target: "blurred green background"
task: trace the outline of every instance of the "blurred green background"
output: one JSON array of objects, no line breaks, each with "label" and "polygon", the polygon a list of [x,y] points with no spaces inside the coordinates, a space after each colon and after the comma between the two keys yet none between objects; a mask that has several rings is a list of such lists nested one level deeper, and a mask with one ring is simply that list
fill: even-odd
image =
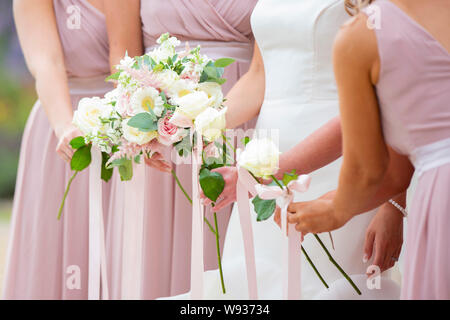
[{"label": "blurred green background", "polygon": [[25,64],[15,30],[12,13],[11,1],[1,1],[0,4],[0,202],[4,202],[0,207],[0,219],[4,219],[4,216],[9,212],[4,203],[9,201],[13,198],[21,137],[28,116],[36,97],[33,80],[27,70]]},{"label": "blurred green background", "polygon": [[0,7],[0,293],[2,287],[9,230],[12,201],[14,193],[15,183],[20,147],[22,133],[28,116],[36,98],[34,87],[34,82],[26,67],[17,37],[13,19],[11,0],[0,0]]}]

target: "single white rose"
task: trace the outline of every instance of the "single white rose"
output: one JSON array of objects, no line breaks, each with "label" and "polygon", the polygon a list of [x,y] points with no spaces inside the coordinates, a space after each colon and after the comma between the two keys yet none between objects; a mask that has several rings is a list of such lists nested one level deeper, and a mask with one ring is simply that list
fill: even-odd
[{"label": "single white rose", "polygon": [[206,93],[202,91],[195,91],[177,99],[177,104],[179,105],[178,110],[179,111],[188,117],[193,120],[202,112],[209,106],[210,101]]},{"label": "single white rose", "polygon": [[126,119],[122,121],[122,123],[123,137],[128,141],[139,145],[143,145],[147,143],[156,138],[157,138],[158,134],[157,131],[152,131],[144,132],[139,130],[139,129],[132,127],[127,124],[129,120],[130,119]]},{"label": "single white rose", "polygon": [[175,82],[179,80],[179,76],[178,75],[175,71],[167,69],[163,70],[155,73],[157,81],[158,81],[162,90],[168,90],[173,86]]},{"label": "single white rose", "polygon": [[195,118],[195,129],[205,137],[209,141],[213,141],[217,139],[222,135],[222,131],[225,129],[226,125],[225,115],[227,110],[228,109],[224,108],[220,111],[214,108],[209,107],[201,113]]},{"label": "single white rose", "polygon": [[105,103],[101,98],[97,97],[91,98],[84,98],[79,101],[78,108],[74,113],[73,120],[73,124],[79,128],[81,132],[85,135],[89,135],[95,132],[102,131],[102,124],[100,120],[100,116],[102,116],[102,109],[105,108]]},{"label": "single white rose", "polygon": [[155,88],[151,87],[147,87],[143,88],[140,88],[134,92],[130,100],[131,108],[134,114],[145,112],[150,112],[150,107],[157,116],[161,116],[162,112],[164,108],[164,103],[158,92]]},{"label": "single white rose", "polygon": [[276,145],[269,139],[266,138],[262,139],[254,139],[249,142],[246,146],[244,151],[240,153],[238,160],[238,165],[248,170],[252,173],[257,177],[267,178],[274,174],[278,171],[279,157],[280,152]]},{"label": "single white rose", "polygon": [[197,90],[205,92],[210,100],[212,106],[217,108],[221,106],[223,101],[223,95],[221,87],[218,83],[212,82],[203,82],[198,85]]}]

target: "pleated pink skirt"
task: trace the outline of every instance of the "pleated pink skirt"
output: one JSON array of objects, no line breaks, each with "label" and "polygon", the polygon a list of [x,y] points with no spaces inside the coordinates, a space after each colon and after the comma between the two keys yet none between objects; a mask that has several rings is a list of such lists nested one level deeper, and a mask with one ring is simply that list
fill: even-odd
[{"label": "pleated pink skirt", "polygon": [[403,299],[450,299],[450,163],[440,167],[432,169],[423,173],[419,180],[409,215],[406,246],[405,265],[401,297]]}]

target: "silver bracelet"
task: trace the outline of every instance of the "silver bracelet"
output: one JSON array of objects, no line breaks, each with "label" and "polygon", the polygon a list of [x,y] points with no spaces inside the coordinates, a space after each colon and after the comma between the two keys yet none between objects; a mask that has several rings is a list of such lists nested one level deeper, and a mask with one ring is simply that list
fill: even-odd
[{"label": "silver bracelet", "polygon": [[391,199],[389,201],[390,205],[391,204],[396,208],[402,213],[404,217],[407,217],[408,214],[405,208],[404,208],[395,201]]}]

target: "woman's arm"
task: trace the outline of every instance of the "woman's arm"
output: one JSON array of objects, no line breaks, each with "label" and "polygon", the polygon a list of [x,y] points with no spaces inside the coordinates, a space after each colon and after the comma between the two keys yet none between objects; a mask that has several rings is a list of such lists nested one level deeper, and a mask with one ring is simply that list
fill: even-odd
[{"label": "woman's arm", "polygon": [[[366,27],[366,17],[360,14],[354,21],[346,26],[339,32],[334,49],[334,63],[340,101],[342,131],[343,135],[343,150],[344,158],[339,180],[339,185],[332,201],[328,197],[308,203],[306,211],[304,206],[292,205],[289,211],[296,211],[296,214],[290,216],[290,222],[297,223],[296,228],[304,232],[320,232],[329,231],[340,227],[355,215],[366,211],[369,203],[374,204],[373,198],[379,200],[378,205],[404,190],[394,186],[406,186],[409,182],[412,172],[410,164],[405,157],[389,151],[384,141],[381,125],[378,104],[373,84],[377,82],[379,67],[377,44],[374,33]],[[400,171],[392,171],[396,166]]]},{"label": "woman's arm", "polygon": [[114,73],[117,71],[115,67],[127,52],[130,57],[139,56],[144,53],[143,46],[140,12],[140,0],[107,0],[105,3],[105,12],[109,43],[111,72]]},{"label": "woman's arm", "polygon": [[308,174],[325,166],[339,158],[342,153],[342,142],[340,118],[339,117],[335,117],[292,148],[280,155],[279,166],[280,168],[276,177],[281,179],[285,172],[291,172],[294,168],[298,174]]},{"label": "woman's arm", "polygon": [[227,101],[225,103],[228,109],[226,116],[227,128],[232,129],[252,119],[258,115],[264,99],[265,87],[265,75],[263,62],[259,48],[255,42],[253,57],[248,72],[243,75],[232,88],[226,96]]},{"label": "woman's arm", "polygon": [[31,0],[14,0],[13,7],[14,18],[20,43],[24,54],[27,65],[36,82],[37,94],[51,126],[59,140],[57,151],[62,158],[69,162],[73,152],[68,142],[74,137],[81,134],[71,123],[73,114],[69,92],[63,52],[58,33],[52,0],[35,1]]}]

